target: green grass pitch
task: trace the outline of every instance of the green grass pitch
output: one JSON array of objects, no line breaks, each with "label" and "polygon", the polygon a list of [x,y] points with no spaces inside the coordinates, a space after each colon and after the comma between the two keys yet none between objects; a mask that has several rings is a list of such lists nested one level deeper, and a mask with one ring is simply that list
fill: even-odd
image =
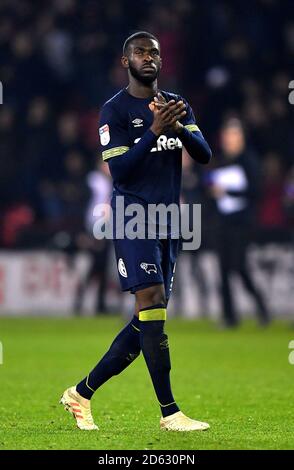
[{"label": "green grass pitch", "polygon": [[96,450],[131,449],[149,450],[254,449],[294,449],[293,396],[294,366],[289,363],[289,342],[294,339],[294,329],[285,323],[276,322],[265,330],[260,330],[252,322],[247,322],[239,330],[219,331],[211,322],[171,319],[167,323],[172,362],[172,379],[174,394],[183,411],[190,417],[209,422],[212,429],[202,433],[171,433],[159,430],[159,410],[144,361],[141,356],[125,371],[105,384],[94,396],[92,405],[94,418],[101,430],[94,432],[83,432],[77,429],[73,418],[57,403],[64,389],[77,383],[99,359],[123,324],[122,319],[115,317],[100,317],[96,318],[55,319],[41,318],[0,318],[0,340],[3,346],[3,363],[0,367],[0,449],[92,449]]}]

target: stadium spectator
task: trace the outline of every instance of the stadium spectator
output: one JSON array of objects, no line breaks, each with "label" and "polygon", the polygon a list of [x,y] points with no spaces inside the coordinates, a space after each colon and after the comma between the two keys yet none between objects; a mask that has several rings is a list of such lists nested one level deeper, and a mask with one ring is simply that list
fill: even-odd
[{"label": "stadium spectator", "polygon": [[221,277],[221,292],[223,304],[224,325],[230,327],[238,325],[239,321],[233,297],[233,290],[230,277],[233,272],[237,272],[244,286],[254,299],[256,303],[258,319],[261,325],[266,325],[270,320],[269,314],[263,298],[256,288],[247,265],[247,250],[254,218],[257,194],[259,190],[259,174],[255,159],[246,146],[245,134],[241,123],[237,118],[230,118],[223,126],[221,130],[221,155],[218,159],[219,163],[217,168],[211,171],[209,188],[209,192],[216,201],[216,205],[219,215],[219,230],[217,234],[217,238]]},{"label": "stadium spectator", "polygon": [[[78,249],[88,252],[91,258],[89,268],[85,276],[78,284],[74,304],[74,311],[79,315],[83,309],[83,303],[86,291],[89,286],[93,281],[98,284],[95,306],[95,312],[100,313],[107,312],[106,297],[108,276],[109,258],[112,246],[110,240],[106,239],[97,239],[97,231],[103,231],[102,223],[98,228],[99,221],[98,217],[94,215],[95,208],[100,204],[108,204],[110,200],[112,188],[108,166],[105,162],[101,162],[96,170],[90,172],[87,176],[87,184],[90,190],[91,195],[89,200],[84,224],[86,229],[76,237],[76,244]],[[93,229],[95,225],[95,239],[93,235]],[[109,214],[105,214],[107,219]]]}]

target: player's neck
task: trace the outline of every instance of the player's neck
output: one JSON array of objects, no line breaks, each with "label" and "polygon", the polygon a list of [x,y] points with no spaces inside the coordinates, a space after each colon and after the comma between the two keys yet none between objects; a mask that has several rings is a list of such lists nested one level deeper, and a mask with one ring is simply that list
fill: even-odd
[{"label": "player's neck", "polygon": [[137,98],[145,98],[154,97],[158,91],[157,80],[156,80],[149,85],[144,84],[136,80],[131,80],[126,88],[129,94]]}]

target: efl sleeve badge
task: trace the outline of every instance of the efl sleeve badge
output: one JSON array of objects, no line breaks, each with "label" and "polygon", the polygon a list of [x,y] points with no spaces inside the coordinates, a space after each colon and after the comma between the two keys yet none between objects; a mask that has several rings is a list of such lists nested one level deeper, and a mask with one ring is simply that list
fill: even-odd
[{"label": "efl sleeve badge", "polygon": [[105,125],[99,128],[100,141],[102,146],[106,146],[110,141],[110,133],[108,124],[105,124]]}]

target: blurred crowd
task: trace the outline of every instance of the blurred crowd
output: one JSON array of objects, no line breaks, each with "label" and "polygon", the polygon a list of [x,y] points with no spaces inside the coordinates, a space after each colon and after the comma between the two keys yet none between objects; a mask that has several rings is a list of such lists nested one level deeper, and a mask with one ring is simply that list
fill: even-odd
[{"label": "blurred crowd", "polygon": [[[256,0],[251,2],[218,0],[201,1],[191,0],[52,0],[2,0],[0,4],[0,79],[3,85],[3,103],[0,107],[0,202],[1,206],[0,243],[1,248],[16,248],[55,247],[72,250],[88,247],[93,242],[85,235],[91,231],[91,209],[96,201],[106,201],[112,191],[106,164],[102,163],[98,150],[97,125],[101,105],[127,83],[125,73],[120,64],[123,40],[132,32],[143,29],[154,33],[161,42],[163,65],[160,81],[161,88],[183,94],[193,107],[198,121],[215,154],[212,165],[216,165],[221,151],[219,133],[224,118],[239,116],[246,131],[247,145],[253,149],[260,166],[260,183],[256,211],[256,239],[285,241],[292,237],[294,212],[293,109],[288,100],[294,53],[294,17],[293,0]],[[204,203],[203,223],[206,246],[213,246],[213,232],[217,216],[215,202],[203,184],[205,177],[192,165],[187,164],[188,171],[184,171],[183,200]]]}]

